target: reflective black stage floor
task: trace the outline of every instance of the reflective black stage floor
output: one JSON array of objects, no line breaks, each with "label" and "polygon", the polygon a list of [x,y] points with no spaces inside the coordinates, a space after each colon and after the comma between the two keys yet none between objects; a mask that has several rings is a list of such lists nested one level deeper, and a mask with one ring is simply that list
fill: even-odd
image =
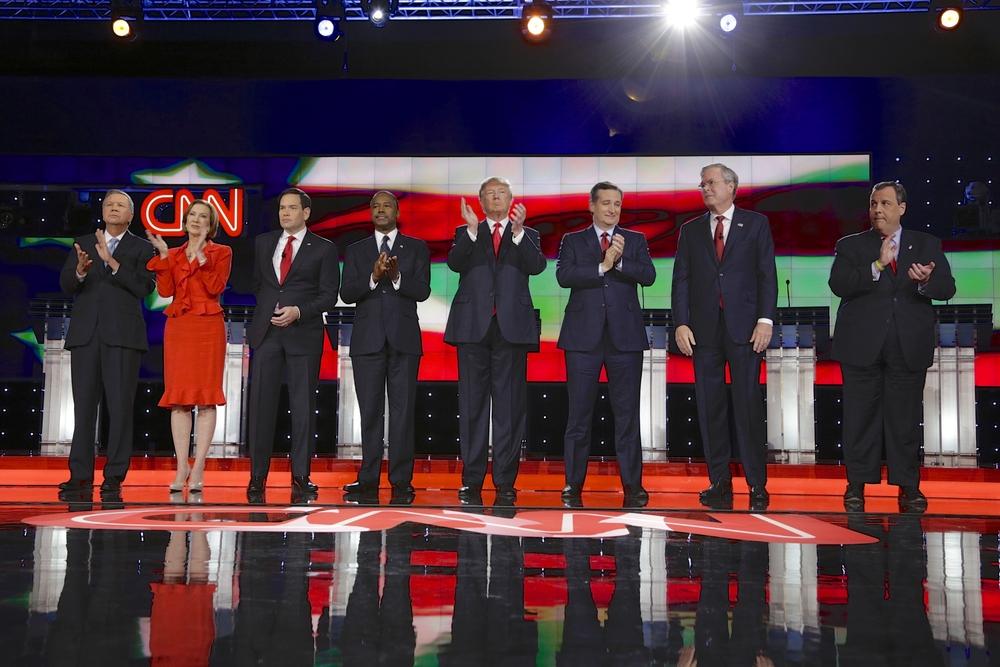
[{"label": "reflective black stage floor", "polygon": [[967,517],[723,512],[402,507],[91,504],[12,504],[0,505],[0,663],[7,665],[144,664],[207,665],[517,665],[991,665],[1000,651],[1000,586],[997,561],[1000,519]]}]

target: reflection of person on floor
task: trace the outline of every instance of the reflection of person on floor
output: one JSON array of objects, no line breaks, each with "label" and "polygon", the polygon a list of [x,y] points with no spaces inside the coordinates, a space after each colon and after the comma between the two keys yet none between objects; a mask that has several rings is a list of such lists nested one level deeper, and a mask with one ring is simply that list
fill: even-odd
[{"label": "reflection of person on floor", "polygon": [[144,585],[136,586],[137,573],[142,572],[137,562],[142,555],[139,533],[131,531],[96,531],[69,529],[66,535],[66,574],[56,613],[45,646],[45,663],[54,666],[83,664],[106,665],[127,664],[134,658],[134,649],[138,639],[136,619],[149,604],[148,597],[137,599],[137,593],[147,591]]},{"label": "reflection of person on floor", "polygon": [[863,517],[849,517],[849,527],[853,530],[880,538],[878,543],[844,546],[848,589],[847,620],[847,642],[840,650],[840,664],[882,664],[931,666],[944,664],[941,654],[935,645],[924,601],[924,581],[926,577],[926,554],[920,520],[917,516],[896,515],[888,517],[888,532],[882,532],[880,524],[866,524]]},{"label": "reflection of person on floor", "polygon": [[[768,569],[768,544],[746,541],[735,543],[721,538],[705,537],[702,542],[701,585],[696,617],[694,649],[683,649],[677,664],[710,666],[719,665],[774,665],[773,661],[765,654],[766,646],[765,620],[767,613],[765,591]],[[733,610],[731,632],[729,617],[729,577],[731,572],[737,572],[738,600]]]},{"label": "reflection of person on floor", "polygon": [[413,665],[416,641],[410,592],[410,562],[412,547],[412,537],[409,525],[404,525],[385,532],[386,557],[381,599],[379,595],[379,580],[383,533],[377,530],[361,533],[357,559],[358,569],[353,588],[349,596],[341,639],[341,651],[344,665]]},{"label": "reflection of person on floor", "polygon": [[538,630],[534,621],[525,620],[523,548],[519,537],[489,536],[462,531],[458,536],[458,555],[456,597],[453,611],[451,643],[439,654],[439,665],[516,664],[535,665],[538,646]]},{"label": "reflection of person on floor", "polygon": [[650,663],[650,656],[644,642],[640,602],[640,560],[641,538],[629,536],[613,539],[616,569],[614,591],[607,612],[607,617],[602,630],[592,592],[590,556],[596,550],[594,539],[564,539],[565,571],[568,592],[563,629],[562,646],[557,656],[557,665],[573,666],[595,664],[636,665]]},{"label": "reflection of person on floor", "polygon": [[[205,531],[171,531],[164,559],[163,582],[151,584],[153,596],[150,626],[150,650],[153,664],[192,665],[208,665],[215,636],[213,597],[216,585],[208,582],[208,563],[212,555]],[[201,521],[200,513],[191,514],[191,521]]]},{"label": "reflection of person on floor", "polygon": [[308,536],[303,533],[250,532],[241,534],[238,558],[239,605],[236,610],[233,665],[313,665],[315,655],[312,629],[311,610],[308,598]]}]

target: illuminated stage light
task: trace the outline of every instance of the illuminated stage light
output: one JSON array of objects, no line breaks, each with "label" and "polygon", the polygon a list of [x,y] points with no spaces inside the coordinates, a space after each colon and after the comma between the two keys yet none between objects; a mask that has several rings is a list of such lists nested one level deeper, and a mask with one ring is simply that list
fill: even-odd
[{"label": "illuminated stage light", "polygon": [[963,16],[963,11],[961,7],[955,6],[950,7],[944,7],[936,10],[936,24],[939,29],[943,31],[955,31],[961,24]]},{"label": "illuminated stage light", "polygon": [[384,27],[396,10],[398,6],[398,0],[362,0],[362,10],[368,17],[371,23],[376,27]]},{"label": "illuminated stage light", "polygon": [[316,34],[321,40],[335,42],[342,38],[344,33],[340,26],[340,20],[333,18],[322,18],[317,21],[315,26]]},{"label": "illuminated stage light", "polygon": [[668,26],[675,27],[683,29],[694,25],[701,13],[697,0],[667,0],[663,7],[664,19]]},{"label": "illuminated stage light", "polygon": [[720,27],[723,32],[728,33],[732,32],[738,26],[738,18],[733,14],[729,13],[722,16],[720,20]]},{"label": "illuminated stage light", "polygon": [[523,36],[527,41],[537,43],[550,38],[553,18],[553,11],[551,6],[542,0],[537,0],[523,5],[521,17],[521,31]]},{"label": "illuminated stage light", "polygon": [[112,0],[110,4],[111,14],[111,29],[116,38],[121,41],[133,41],[137,35],[139,23],[143,17],[141,0]]},{"label": "illuminated stage light", "polygon": [[324,41],[336,42],[345,35],[341,27],[345,19],[343,5],[339,0],[317,0],[314,29],[317,37]]},{"label": "illuminated stage light", "polygon": [[117,18],[112,21],[112,31],[115,36],[122,39],[127,39],[135,36],[134,35],[130,22],[123,18]]}]

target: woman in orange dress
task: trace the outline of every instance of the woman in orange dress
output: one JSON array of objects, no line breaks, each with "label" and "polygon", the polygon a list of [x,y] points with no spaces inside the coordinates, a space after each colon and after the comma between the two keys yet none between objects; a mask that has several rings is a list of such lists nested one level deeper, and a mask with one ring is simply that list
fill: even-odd
[{"label": "woman in orange dress", "polygon": [[[164,393],[158,405],[171,410],[171,430],[177,461],[176,477],[169,490],[181,492],[186,482],[190,491],[196,493],[202,490],[205,460],[216,425],[216,406],[226,404],[222,383],[226,344],[226,334],[220,298],[230,274],[232,259],[232,248],[211,241],[218,231],[219,222],[217,210],[204,200],[198,199],[191,204],[184,219],[188,239],[180,248],[169,249],[161,236],[147,232],[147,236],[158,253],[146,266],[156,273],[158,293],[164,297],[174,297],[165,311],[167,318],[164,334]],[[196,407],[198,411],[194,466],[189,466],[189,452],[192,428],[192,411]]]}]

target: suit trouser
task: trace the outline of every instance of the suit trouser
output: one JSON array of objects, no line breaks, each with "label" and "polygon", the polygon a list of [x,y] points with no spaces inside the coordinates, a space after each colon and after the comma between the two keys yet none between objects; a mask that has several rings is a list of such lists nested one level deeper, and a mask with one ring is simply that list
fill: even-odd
[{"label": "suit trouser", "polygon": [[[345,665],[411,666],[414,662],[416,635],[414,627],[410,589],[410,559],[412,548],[411,524],[404,524],[386,531],[367,531],[360,534],[357,558],[357,574],[348,600],[341,638],[341,652]],[[380,569],[383,534],[386,542],[386,558],[383,583],[380,596]]]},{"label": "suit trouser", "polygon": [[362,438],[362,464],[358,476],[358,481],[378,484],[383,456],[385,429],[385,400],[387,395],[389,407],[389,480],[392,485],[408,484],[412,481],[414,450],[414,415],[420,355],[397,352],[387,341],[381,351],[371,354],[351,355],[353,373],[360,411]]},{"label": "suit trouser", "polygon": [[695,332],[697,343],[694,348],[695,389],[700,433],[712,483],[731,479],[729,464],[732,453],[732,444],[729,425],[730,402],[726,392],[725,367],[728,362],[732,383],[731,391],[734,434],[747,482],[752,487],[766,484],[766,451],[763,400],[759,384],[759,374],[762,355],[754,352],[751,343],[733,341],[726,327],[724,311],[720,310],[714,336],[708,336],[703,332]]},{"label": "suit trouser", "polygon": [[881,351],[873,364],[867,366],[841,365],[843,377],[843,437],[845,462],[849,481],[855,483],[879,483],[881,476],[881,453],[884,440],[888,469],[889,483],[902,486],[917,486],[919,482],[920,423],[923,411],[922,398],[927,369],[909,370],[903,356],[894,319],[886,335]]},{"label": "suit trouser", "polygon": [[527,346],[509,343],[503,338],[494,316],[482,342],[458,345],[460,450],[463,463],[462,481],[464,485],[477,487],[482,485],[486,472],[490,433],[490,408],[492,403],[493,482],[496,486],[513,485],[517,477],[521,445],[526,429],[526,368]]},{"label": "suit trouser", "polygon": [[594,405],[599,387],[600,372],[603,365],[607,370],[608,386],[614,421],[614,433],[616,454],[623,486],[641,486],[642,469],[640,423],[640,395],[642,364],[642,351],[619,351],[613,344],[606,328],[597,349],[584,352],[565,350],[567,378],[568,406],[567,427],[564,439],[564,455],[566,482],[572,485],[582,485],[586,476],[591,443]]},{"label": "suit trouser", "polygon": [[104,478],[124,478],[128,470],[133,446],[133,423],[134,401],[142,352],[136,349],[105,345],[99,341],[97,332],[87,345],[71,348],[71,380],[73,393],[75,421],[69,459],[71,478],[90,479],[94,475],[95,433],[99,406],[103,392],[108,410],[109,428]]},{"label": "suit trouser", "polygon": [[[286,533],[256,532],[239,534],[239,605],[235,611],[235,625],[231,642],[230,663],[240,665],[272,665],[280,667],[313,665],[316,657],[309,598],[309,536],[304,533]],[[220,651],[218,642],[212,652]]]},{"label": "suit trouser", "polygon": [[290,354],[287,350],[281,332],[272,327],[260,345],[254,350],[251,365],[249,408],[250,414],[249,443],[252,477],[267,477],[273,448],[278,402],[282,378],[286,378],[292,427],[290,455],[292,476],[308,476],[315,436],[316,389],[318,385],[321,349],[314,354]]}]

